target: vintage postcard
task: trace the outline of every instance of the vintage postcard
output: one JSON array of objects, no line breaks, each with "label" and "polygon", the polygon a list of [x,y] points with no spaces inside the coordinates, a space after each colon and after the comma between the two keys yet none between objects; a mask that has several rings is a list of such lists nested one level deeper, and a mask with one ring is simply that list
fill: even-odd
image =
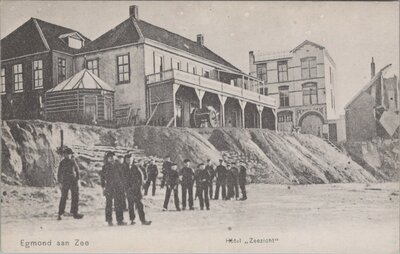
[{"label": "vintage postcard", "polygon": [[399,65],[399,2],[271,1],[14,1],[0,0],[1,74],[1,252],[102,253],[399,253],[400,100]]}]

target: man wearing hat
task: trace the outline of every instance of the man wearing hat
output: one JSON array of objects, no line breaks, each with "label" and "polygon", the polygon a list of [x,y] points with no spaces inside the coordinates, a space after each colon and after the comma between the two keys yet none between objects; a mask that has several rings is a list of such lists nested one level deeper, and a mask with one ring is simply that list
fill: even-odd
[{"label": "man wearing hat", "polygon": [[242,196],[241,200],[243,201],[247,199],[246,187],[246,179],[247,175],[246,170],[245,163],[241,163],[239,174],[239,186],[241,190]]},{"label": "man wearing hat", "polygon": [[147,168],[148,177],[144,187],[144,191],[145,191],[144,195],[147,195],[150,184],[152,183],[152,196],[155,196],[156,186],[156,182],[158,174],[158,170],[157,167],[154,162],[154,159],[151,159],[150,163]]},{"label": "man wearing hat", "polygon": [[177,164],[173,163],[171,164],[171,168],[167,173],[165,179],[165,184],[167,188],[166,191],[164,203],[163,207],[163,211],[167,211],[168,209],[168,205],[172,190],[174,194],[174,200],[175,206],[177,211],[180,211],[179,202],[178,190],[179,180],[179,175],[177,171]]},{"label": "man wearing hat", "polygon": [[58,181],[61,185],[61,196],[59,205],[58,220],[61,220],[61,217],[64,213],[69,190],[71,190],[71,213],[73,214],[73,218],[78,219],[83,218],[83,215],[78,213],[79,191],[79,168],[77,163],[73,157],[73,151],[69,148],[65,148],[63,152],[64,158],[59,165],[57,177],[58,177]]},{"label": "man wearing hat", "polygon": [[184,162],[184,166],[181,171],[181,175],[182,179],[181,183],[182,191],[182,210],[186,210],[186,201],[188,200],[190,210],[193,210],[193,188],[195,175],[193,169],[189,167],[191,162],[189,159],[185,159]]},{"label": "man wearing hat", "polygon": [[163,188],[165,186],[166,178],[170,169],[171,169],[172,162],[170,160],[170,156],[165,156],[164,161],[162,167],[162,171],[161,171],[163,175],[161,183],[161,188]]},{"label": "man wearing hat", "polygon": [[125,161],[129,161],[128,165],[125,164],[123,170],[123,177],[125,181],[125,189],[128,200],[129,217],[131,221],[131,225],[135,224],[134,219],[135,221],[135,214],[134,210],[136,206],[136,208],[142,225],[150,225],[152,221],[146,221],[145,217],[144,208],[142,201],[142,190],[143,178],[142,173],[139,169],[135,164],[135,160],[132,158],[131,154],[125,154]]},{"label": "man wearing hat", "polygon": [[215,173],[213,165],[210,159],[207,159],[207,165],[205,167],[210,176],[209,189],[209,196],[211,200],[213,197],[213,181],[215,177]]},{"label": "man wearing hat", "polygon": [[196,176],[196,192],[199,199],[200,209],[203,210],[204,208],[204,203],[208,211],[210,208],[208,192],[208,189],[210,180],[210,176],[206,169],[205,170],[205,165],[202,163],[198,165],[198,168]]},{"label": "man wearing hat", "polygon": [[216,199],[216,201],[219,197],[219,190],[221,187],[222,196],[222,200],[226,199],[226,176],[227,170],[223,164],[223,160],[221,159],[219,160],[220,164],[217,167],[215,172],[216,174],[216,187],[214,199]]},{"label": "man wearing hat", "polygon": [[106,153],[105,159],[105,163],[100,173],[101,179],[101,185],[103,189],[103,193],[106,198],[106,205],[105,212],[106,222],[111,226],[113,225],[112,218],[112,206],[114,201],[114,207],[118,226],[119,225],[126,225],[123,215],[124,207],[123,208],[125,196],[124,191],[124,186],[122,178],[120,169],[116,165],[115,157],[115,153],[110,151]]}]

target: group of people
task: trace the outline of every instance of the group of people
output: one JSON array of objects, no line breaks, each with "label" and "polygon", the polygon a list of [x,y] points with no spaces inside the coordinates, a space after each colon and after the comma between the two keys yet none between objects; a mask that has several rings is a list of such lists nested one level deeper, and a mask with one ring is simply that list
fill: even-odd
[{"label": "group of people", "polygon": [[[168,210],[169,201],[172,191],[174,196],[174,203],[177,211],[180,211],[179,196],[179,184],[181,185],[182,199],[182,210],[186,209],[187,202],[190,210],[194,210],[193,201],[194,198],[198,198],[200,209],[203,210],[205,206],[208,211],[210,208],[210,199],[219,199],[219,192],[221,188],[222,200],[229,200],[234,199],[239,200],[247,200],[246,187],[246,169],[245,165],[238,162],[232,165],[229,163],[225,164],[223,160],[218,161],[220,164],[215,169],[210,159],[208,159],[206,164],[202,163],[198,164],[196,170],[191,169],[191,161],[187,159],[183,161],[184,167],[178,172],[176,163],[171,162],[170,158],[168,155],[164,160],[162,171],[163,175],[161,186],[162,189],[166,185],[165,201],[164,199],[163,211]],[[215,195],[213,192],[213,183],[214,177],[216,180],[216,184]],[[194,183],[196,186],[195,196],[193,199],[193,193]],[[239,187],[241,192],[242,197],[239,199]]]},{"label": "group of people", "polygon": [[[182,202],[182,210],[186,210],[187,206],[189,210],[194,210],[194,199],[199,199],[200,210],[210,209],[210,199],[219,199],[220,188],[223,200],[246,200],[246,166],[238,162],[231,164],[220,160],[218,165],[215,169],[210,159],[205,163],[198,164],[196,170],[191,169],[191,161],[187,159],[183,161],[184,166],[180,171],[176,163],[172,163],[168,155],[164,160],[161,171],[162,175],[161,188],[166,187],[163,211],[168,210],[168,206],[171,195],[173,193],[176,210],[181,211],[179,199],[179,186],[181,186]],[[106,201],[105,214],[105,219],[109,226],[113,225],[112,212],[114,208],[117,225],[128,225],[124,220],[124,211],[128,209],[131,225],[135,224],[135,207],[142,225],[150,225],[151,221],[146,221],[142,198],[142,189],[147,196],[150,185],[152,185],[152,195],[155,196],[157,179],[159,172],[153,159],[147,164],[138,163],[129,153],[117,156],[111,151],[105,154],[103,167],[100,173],[101,185]],[[72,149],[68,148],[63,150],[64,158],[60,163],[58,171],[58,181],[61,185],[61,197],[59,205],[58,220],[61,220],[64,213],[69,190],[71,193],[71,212],[74,219],[80,219],[84,216],[78,212],[79,194],[79,166],[74,158]],[[214,179],[216,187],[213,193]],[[240,199],[239,188],[242,195]],[[194,194],[194,184],[196,189]]]}]

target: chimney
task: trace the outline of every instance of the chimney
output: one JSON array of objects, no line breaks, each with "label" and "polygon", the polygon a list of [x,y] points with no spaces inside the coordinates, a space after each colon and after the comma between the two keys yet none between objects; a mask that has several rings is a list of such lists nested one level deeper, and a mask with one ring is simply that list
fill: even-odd
[{"label": "chimney", "polygon": [[372,56],[371,69],[371,80],[375,75],[375,66],[374,59]]},{"label": "chimney", "polygon": [[197,37],[197,43],[202,46],[204,46],[204,38],[203,34],[198,34]]},{"label": "chimney", "polygon": [[136,19],[137,20],[139,19],[138,8],[138,6],[136,5],[131,5],[129,8],[129,16]]},{"label": "chimney", "polygon": [[254,53],[253,51],[249,51],[249,75],[256,77],[257,76],[256,72],[255,57]]}]

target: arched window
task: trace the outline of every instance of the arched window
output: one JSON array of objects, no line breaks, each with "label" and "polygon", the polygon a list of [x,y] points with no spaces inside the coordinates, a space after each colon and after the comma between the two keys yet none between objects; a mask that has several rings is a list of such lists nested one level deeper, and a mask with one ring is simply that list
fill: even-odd
[{"label": "arched window", "polygon": [[309,105],[316,104],[318,103],[317,94],[317,84],[315,83],[305,83],[307,84],[303,84],[303,105]]}]

